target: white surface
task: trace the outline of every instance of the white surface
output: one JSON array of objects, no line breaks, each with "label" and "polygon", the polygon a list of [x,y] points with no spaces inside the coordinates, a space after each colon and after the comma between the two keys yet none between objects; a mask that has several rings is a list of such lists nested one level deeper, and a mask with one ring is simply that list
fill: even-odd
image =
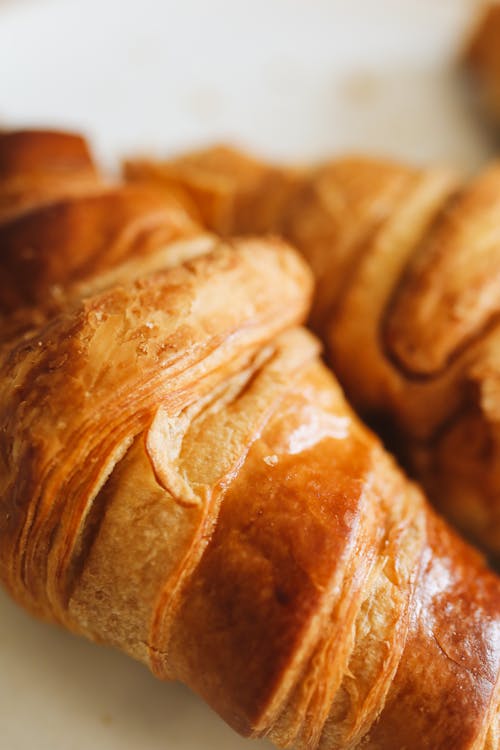
[{"label": "white surface", "polygon": [[[84,129],[94,141],[102,158],[112,165],[120,155],[138,150],[163,153],[214,139],[241,143],[277,157],[307,159],[346,149],[382,152],[419,161],[441,160],[472,169],[486,157],[488,149],[479,125],[471,117],[453,71],[453,60],[476,2],[467,0],[183,0],[128,2],[124,0],[0,0],[0,126],[43,124]],[[81,641],[51,627],[33,621],[0,594],[0,747],[4,750],[215,750],[267,747],[266,743],[242,741],[183,687],[158,683],[141,666],[119,654]]]},{"label": "white surface", "polygon": [[372,149],[420,160],[442,159],[470,166],[485,156],[452,71],[453,60],[468,21],[479,0],[164,0],[0,0],[0,123],[55,123],[85,129],[106,159],[133,150],[166,151],[214,139],[227,139],[249,145],[278,157],[313,158],[342,149]]}]

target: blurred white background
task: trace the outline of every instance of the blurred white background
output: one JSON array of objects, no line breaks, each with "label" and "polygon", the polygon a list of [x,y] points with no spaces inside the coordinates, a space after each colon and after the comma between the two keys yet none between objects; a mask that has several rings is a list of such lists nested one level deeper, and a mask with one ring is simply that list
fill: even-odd
[{"label": "blurred white background", "polygon": [[[44,125],[82,129],[93,139],[100,157],[110,166],[130,152],[166,153],[214,140],[229,140],[272,156],[297,160],[312,159],[343,150],[373,151],[422,162],[434,160],[451,162],[473,170],[490,153],[486,136],[470,111],[454,65],[478,3],[473,0],[139,0],[0,0],[0,126]],[[217,750],[268,747],[264,742],[249,743],[240,739],[183,687],[157,683],[144,668],[119,654],[79,640],[52,627],[31,620],[0,593],[0,746],[6,750]]]},{"label": "blurred white background", "polygon": [[466,106],[452,67],[479,0],[187,0],[0,0],[0,124],[54,124],[85,130],[95,141],[107,161],[130,151],[166,152],[216,139],[248,145],[278,158],[311,159],[339,150],[372,150],[419,160],[445,160],[469,167],[484,158],[484,145]]}]

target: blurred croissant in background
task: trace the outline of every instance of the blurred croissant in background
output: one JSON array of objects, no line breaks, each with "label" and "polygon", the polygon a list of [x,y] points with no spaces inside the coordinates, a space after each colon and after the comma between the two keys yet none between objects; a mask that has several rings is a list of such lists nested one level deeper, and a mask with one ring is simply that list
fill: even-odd
[{"label": "blurred croissant in background", "polygon": [[463,56],[463,66],[468,74],[470,85],[470,92],[473,96],[474,103],[478,105],[483,115],[490,119],[491,123],[498,125],[500,121],[500,2],[487,3],[481,11],[465,48]]}]

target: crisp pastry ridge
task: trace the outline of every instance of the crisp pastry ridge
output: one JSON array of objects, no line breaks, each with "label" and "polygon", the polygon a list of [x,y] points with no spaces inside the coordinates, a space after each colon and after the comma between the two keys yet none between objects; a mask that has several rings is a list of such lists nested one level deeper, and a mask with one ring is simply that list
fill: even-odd
[{"label": "crisp pastry ridge", "polygon": [[[39,233],[31,249],[40,263],[25,286],[16,286],[15,265],[0,241],[0,270],[6,256],[16,294],[2,310],[7,334],[0,349],[0,577],[9,592],[31,612],[93,639],[114,645],[145,662],[159,677],[180,679],[194,689],[239,732],[268,737],[281,747],[462,750],[492,750],[499,745],[500,583],[476,553],[451,532],[348,407],[333,376],[320,361],[317,339],[300,327],[311,301],[311,276],[304,262],[283,241],[270,239],[220,240],[199,230],[178,203],[159,233],[135,233],[136,217],[126,211],[102,244],[102,226],[110,228],[108,211],[97,212],[85,193],[64,195],[62,205],[72,202],[83,210],[71,230],[51,235],[51,251],[68,258],[70,245],[79,259],[69,274],[55,260],[45,276],[47,234]],[[20,217],[9,217],[0,230],[15,247],[14,225],[24,232]],[[53,206],[44,202],[43,208],[21,208],[28,226]],[[88,210],[96,247],[89,242],[84,212]],[[15,316],[27,322],[15,332],[8,321]]]}]

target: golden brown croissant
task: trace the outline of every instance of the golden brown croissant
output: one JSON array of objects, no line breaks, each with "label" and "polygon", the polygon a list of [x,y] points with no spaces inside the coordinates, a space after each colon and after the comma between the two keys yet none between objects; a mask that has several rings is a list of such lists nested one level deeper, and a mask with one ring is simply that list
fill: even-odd
[{"label": "golden brown croissant", "polygon": [[[78,287],[72,270],[63,302],[43,308],[42,289],[49,275],[19,294],[19,302],[38,300],[45,316],[0,350],[0,578],[12,595],[33,613],[94,639],[119,647],[148,664],[158,677],[180,679],[194,689],[239,732],[269,737],[281,747],[382,750],[497,750],[500,738],[500,586],[478,555],[458,539],[428,507],[418,489],[406,480],[370,432],[351,414],[333,377],[318,359],[318,346],[312,335],[297,327],[307,313],[312,278],[302,260],[282,241],[249,239],[222,241],[206,236],[194,252],[195,236],[178,237],[176,217],[170,238],[143,252],[138,237],[118,255],[122,265],[113,268],[100,256],[97,276]],[[84,212],[95,219],[94,206],[83,195],[70,197],[82,208],[81,220],[51,248],[67,258],[69,245],[91,260]],[[33,222],[34,210],[11,223],[9,237]],[[49,254],[42,233],[34,249],[43,269]],[[160,271],[150,258],[158,257],[173,268]]]},{"label": "golden brown croissant", "polygon": [[195,205],[206,225],[224,234],[253,232],[253,228],[281,233],[301,250],[313,269],[317,285],[311,323],[324,340],[335,371],[356,407],[390,435],[400,454],[424,484],[434,501],[456,524],[498,556],[500,552],[500,276],[500,168],[496,163],[466,184],[444,169],[417,169],[376,159],[347,157],[309,170],[291,170],[268,166],[229,149],[217,148],[163,164],[131,163],[126,170],[131,181],[144,179],[185,191],[187,207]]}]

